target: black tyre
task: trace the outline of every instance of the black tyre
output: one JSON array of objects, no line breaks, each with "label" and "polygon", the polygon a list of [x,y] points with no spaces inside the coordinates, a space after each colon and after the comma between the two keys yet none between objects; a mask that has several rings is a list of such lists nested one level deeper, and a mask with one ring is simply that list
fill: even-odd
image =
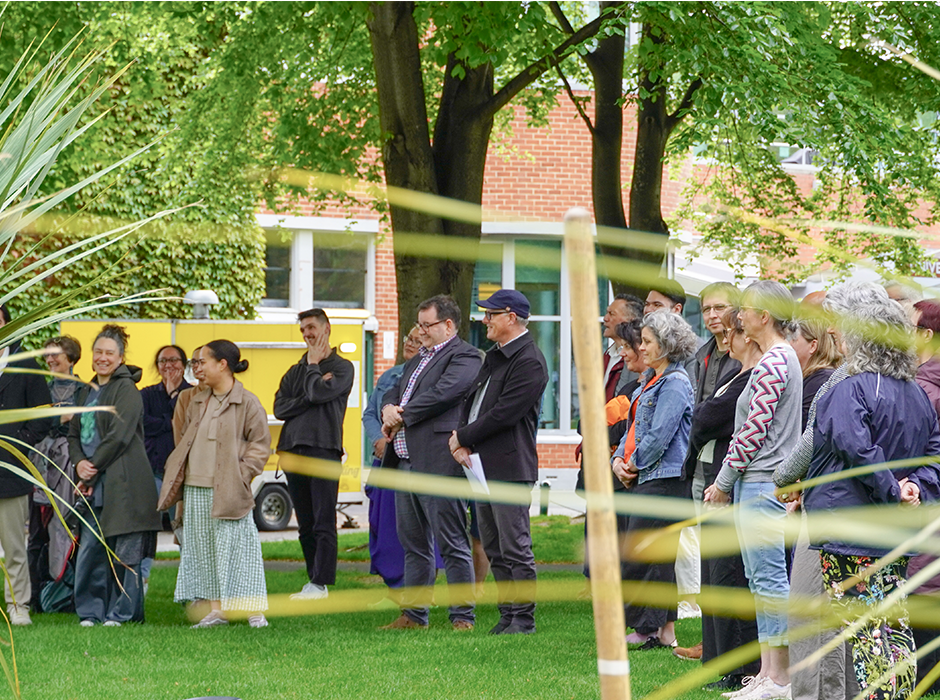
[{"label": "black tyre", "polygon": [[262,488],[256,500],[256,505],[254,511],[254,519],[259,530],[264,531],[278,531],[286,528],[292,516],[292,502],[287,489],[279,484],[268,484]]}]

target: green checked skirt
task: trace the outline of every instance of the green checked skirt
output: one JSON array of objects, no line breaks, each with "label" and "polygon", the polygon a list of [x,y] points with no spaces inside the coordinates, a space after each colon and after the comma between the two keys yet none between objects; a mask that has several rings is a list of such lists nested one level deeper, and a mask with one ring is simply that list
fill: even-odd
[{"label": "green checked skirt", "polygon": [[184,490],[184,514],[180,564],[174,599],[177,603],[197,600],[220,600],[222,610],[240,610],[259,612],[268,608],[262,553],[259,535],[251,513],[238,520],[225,520],[212,518],[213,489],[185,485]]}]

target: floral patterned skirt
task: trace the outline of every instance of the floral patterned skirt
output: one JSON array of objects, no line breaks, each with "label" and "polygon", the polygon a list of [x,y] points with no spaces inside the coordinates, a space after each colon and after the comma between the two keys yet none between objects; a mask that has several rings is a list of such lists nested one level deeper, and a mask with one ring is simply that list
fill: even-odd
[{"label": "floral patterned skirt", "polygon": [[[893,608],[875,613],[856,631],[852,639],[853,647],[854,670],[860,686],[870,700],[891,700],[908,697],[916,683],[915,645],[905,606],[905,596]],[[872,557],[835,554],[823,551],[820,555],[823,583],[846,627],[873,610],[905,582],[908,558],[902,557],[868,576],[865,572],[876,560]],[[843,583],[850,580],[850,584],[843,591]],[[906,667],[898,667],[903,662],[907,663]]]}]

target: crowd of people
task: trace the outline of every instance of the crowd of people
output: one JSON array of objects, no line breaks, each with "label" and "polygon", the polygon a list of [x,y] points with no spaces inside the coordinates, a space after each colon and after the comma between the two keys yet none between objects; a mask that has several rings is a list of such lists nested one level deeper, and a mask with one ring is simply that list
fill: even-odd
[{"label": "crowd of people", "polygon": [[[750,642],[759,645],[759,657],[730,670],[708,687],[736,700],[852,697],[860,686],[868,698],[905,698],[931,667],[914,661],[918,632],[911,630],[904,605],[909,556],[883,558],[891,549],[852,537],[850,528],[832,532],[832,521],[813,522],[847,508],[879,506],[878,517],[891,521],[891,509],[937,500],[940,468],[928,459],[940,453],[937,440],[940,373],[933,333],[940,332],[940,302],[912,299],[906,286],[849,282],[796,303],[785,286],[760,280],[741,290],[723,282],[708,286],[701,293],[703,322],[712,337],[701,346],[680,315],[686,300],[677,284],[664,280],[649,294],[641,317],[638,298],[623,296],[612,301],[604,320],[605,336],[612,339],[605,376],[614,479],[631,493],[691,497],[706,521],[710,512],[733,504],[739,553],[722,557],[724,530],[706,525],[699,532],[701,557],[689,556],[681,541],[664,560],[651,564],[633,550],[635,530],[663,529],[671,521],[625,514],[618,517],[629,643],[641,650],[669,647],[681,659],[709,662]],[[679,648],[673,624],[682,603],[645,605],[647,583],[670,584],[677,595],[687,595],[698,584],[740,589],[753,607],[730,616],[715,615],[704,605],[701,643]],[[913,458],[928,458],[912,466],[841,475],[848,469]],[[791,546],[785,535],[787,517],[801,519],[801,537]],[[846,631],[832,629],[819,598],[826,599]],[[921,554],[911,561],[911,574],[934,560]],[[934,579],[917,591],[936,594],[940,580]],[[812,657],[826,645],[834,647],[818,662]],[[901,602],[888,610],[883,603],[889,595]],[[931,629],[921,636],[922,644],[936,635]]]},{"label": "crowd of people", "polygon": [[[881,603],[907,581],[909,556],[879,561],[889,550],[813,527],[814,517],[850,507],[911,508],[940,497],[940,467],[931,463],[848,475],[838,480],[808,481],[863,466],[940,454],[940,356],[933,341],[940,332],[940,302],[914,299],[906,287],[848,282],[797,303],[780,283],[759,280],[742,291],[728,283],[711,284],[700,293],[703,324],[710,337],[702,342],[682,315],[687,296],[676,282],[660,279],[645,298],[617,295],[604,316],[606,398],[613,486],[628,493],[692,500],[701,516],[733,504],[738,552],[713,556],[724,544],[716,527],[687,527],[661,562],[643,561],[632,549],[639,533],[669,527],[669,517],[619,513],[627,641],[642,650],[668,647],[681,659],[708,662],[751,642],[760,647],[759,657],[733,668],[707,687],[739,700],[850,697],[857,684],[872,698],[905,697],[917,681],[916,642],[902,605],[883,611]],[[110,408],[0,426],[0,433],[37,447],[36,464],[59,499],[73,505],[78,549],[45,494],[8,470],[0,470],[0,541],[7,559],[6,599],[12,624],[29,624],[32,610],[74,609],[82,627],[142,622],[148,577],[163,516],[172,521],[182,551],[174,599],[202,606],[196,629],[229,624],[232,611],[241,611],[252,627],[266,627],[267,596],[251,484],[271,455],[271,437],[262,403],[235,377],[248,368],[235,343],[215,339],[187,354],[175,344],[160,348],[153,361],[162,381],[138,391],[141,369],[125,363],[129,338],[122,327],[108,323],[95,338],[90,382],[70,381],[83,349],[73,337],[52,338],[43,355],[52,374],[0,373],[2,407]],[[403,341],[404,362],[381,375],[362,416],[376,469],[458,478],[477,468],[490,480],[534,486],[538,473],[536,437],[548,374],[544,358],[528,328],[529,300],[517,290],[502,289],[476,302],[493,347],[485,355],[458,336],[462,312],[451,297],[435,296],[418,305],[415,326]],[[382,630],[428,629],[431,585],[442,567],[450,589],[449,618],[454,631],[474,630],[476,584],[490,567],[497,585],[500,617],[490,634],[535,633],[536,579],[528,507],[369,486],[372,567],[397,594],[389,597],[400,614]],[[274,416],[284,422],[276,450],[304,463],[339,463],[343,454],[343,418],[354,379],[354,367],[330,345],[330,320],[320,308],[298,315],[307,350],[283,377],[274,400]],[[336,580],[336,478],[302,468],[287,471],[309,581],[293,599],[323,599]],[[679,647],[674,625],[680,611],[690,611],[702,586],[735,588],[753,603],[752,614],[720,615],[704,605],[701,643]],[[851,630],[844,645],[809,601],[823,596]],[[675,598],[651,607],[644,590],[665,583]],[[801,522],[800,536],[791,546],[784,535],[788,516]],[[800,663],[826,644],[835,647],[818,663]],[[915,556],[911,571],[930,565],[932,558]],[[33,360],[17,360],[19,367],[39,369]],[[940,590],[935,580],[921,592]]]}]

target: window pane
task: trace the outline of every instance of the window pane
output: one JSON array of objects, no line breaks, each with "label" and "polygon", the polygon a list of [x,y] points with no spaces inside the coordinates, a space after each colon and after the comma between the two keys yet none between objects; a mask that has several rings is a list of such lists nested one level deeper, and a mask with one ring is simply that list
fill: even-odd
[{"label": "window pane", "polygon": [[[474,269],[473,287],[471,299],[475,302],[481,299],[485,299],[502,287],[502,244],[481,243],[479,251],[479,257]],[[475,304],[470,308],[469,313],[478,312],[478,308]]]},{"label": "window pane", "polygon": [[548,374],[548,383],[543,395],[539,427],[545,429],[557,429],[561,427],[559,423],[559,405],[560,341],[560,323],[553,321],[533,321],[528,324],[528,329],[544,356],[547,364]]},{"label": "window pane", "polygon": [[557,241],[519,240],[515,246],[515,288],[527,296],[531,306],[531,315],[560,315],[560,281],[561,243]]},{"label": "window pane", "polygon": [[361,308],[365,306],[365,293],[368,241],[367,237],[346,233],[314,233],[313,293],[315,306],[347,308]]},{"label": "window pane", "polygon": [[262,306],[276,306],[285,307],[289,305],[291,245],[290,238],[285,236],[281,230],[266,230],[265,275],[265,297],[262,301]]}]

